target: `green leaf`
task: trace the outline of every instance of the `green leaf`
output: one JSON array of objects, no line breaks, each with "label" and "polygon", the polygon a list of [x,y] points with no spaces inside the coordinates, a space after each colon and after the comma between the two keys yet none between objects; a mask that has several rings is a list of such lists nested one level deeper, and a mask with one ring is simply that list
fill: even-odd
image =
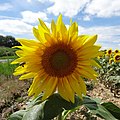
[{"label": "green leaf", "polygon": [[100,117],[105,119],[106,120],[117,120],[105,107],[99,104],[98,107],[98,109],[94,110],[92,110],[90,111],[98,116],[100,116]]},{"label": "green leaf", "polygon": [[86,95],[83,99],[83,105],[84,105],[91,110],[96,110],[98,107],[97,102],[93,99],[87,96]]},{"label": "green leaf", "polygon": [[94,98],[96,99],[94,99],[90,97],[86,96],[85,96],[83,100],[83,105],[84,105],[94,114],[100,117],[105,119],[106,120],[117,120],[104,106],[100,104],[101,100],[99,99]]},{"label": "green leaf", "polygon": [[75,97],[75,103],[69,102],[64,99],[57,93],[55,94],[54,94],[48,98],[49,99],[45,102],[44,111],[44,119],[42,120],[51,120],[52,119],[63,112],[64,109],[69,110],[75,108],[79,105],[83,103],[82,102],[80,99],[81,98]]},{"label": "green leaf", "polygon": [[7,119],[10,120],[22,120],[22,119],[26,112],[26,110],[20,110],[10,115],[11,116]]},{"label": "green leaf", "polygon": [[102,103],[103,107],[104,106],[115,118],[120,119],[120,108],[119,108],[111,102],[106,102],[108,103]]},{"label": "green leaf", "polygon": [[34,99],[29,103],[27,108],[29,109],[30,108],[41,103],[42,103],[42,99],[41,101],[43,94],[40,94],[39,96]]},{"label": "green leaf", "polygon": [[43,120],[44,114],[43,110],[44,111],[43,107],[44,109],[44,102],[38,105],[36,105],[29,109],[29,111],[24,115],[22,120]]},{"label": "green leaf", "polygon": [[53,95],[49,97],[47,101],[45,102],[44,111],[44,119],[42,120],[50,120],[57,116],[58,115],[62,113],[63,109],[63,107],[61,103],[61,97],[57,94],[53,94]]},{"label": "green leaf", "polygon": [[29,104],[28,110],[29,110],[25,115],[23,118],[23,120],[50,120],[62,113],[62,112],[64,109],[69,110],[74,108],[78,106],[79,105],[83,104],[82,100],[80,98],[76,97],[75,98],[75,103],[69,102],[65,100],[57,93],[52,95],[49,98],[43,102],[41,100],[42,95],[40,95],[34,100]]}]

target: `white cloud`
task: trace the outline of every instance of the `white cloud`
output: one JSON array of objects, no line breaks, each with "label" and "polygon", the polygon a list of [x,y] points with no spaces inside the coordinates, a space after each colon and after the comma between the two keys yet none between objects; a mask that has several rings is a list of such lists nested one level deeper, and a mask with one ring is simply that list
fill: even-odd
[{"label": "white cloud", "polygon": [[99,26],[87,28],[79,26],[79,34],[88,34],[92,35],[96,34],[98,35],[98,39],[97,43],[100,43],[102,46],[102,48],[108,48],[112,47],[113,49],[118,48],[119,48],[119,44],[117,43],[120,43],[120,37],[119,39],[120,31],[120,25],[118,26],[105,26],[107,27],[103,26]]},{"label": "white cloud", "polygon": [[87,15],[83,17],[83,20],[86,21],[90,21],[90,16]]},{"label": "white cloud", "polygon": [[[50,0],[36,0],[37,1],[42,3],[44,3]],[[27,2],[29,2],[29,3],[32,2],[33,0],[27,0]],[[34,1],[35,1],[35,0]]]},{"label": "white cloud", "polygon": [[39,2],[44,3],[48,1],[49,0],[38,0]]},{"label": "white cloud", "polygon": [[89,21],[92,16],[93,15],[97,17],[105,17],[120,16],[120,0],[111,0],[113,1],[107,0],[48,0],[53,3],[52,6],[51,6],[47,8],[47,12],[50,13],[55,14],[53,15],[57,16],[61,13],[66,16],[68,17],[72,17],[76,15],[81,12],[82,13],[86,14],[85,15],[83,18],[84,21]]},{"label": "white cloud", "polygon": [[88,3],[84,12],[88,14],[97,16],[98,17],[107,17],[116,16],[120,16],[120,0],[110,0],[112,1],[108,0],[91,0],[93,1],[89,2],[89,5]]},{"label": "white cloud", "polygon": [[24,21],[17,20],[3,19],[5,20],[0,20],[0,31],[3,32],[14,34],[18,35],[19,34],[28,34],[28,35],[32,33],[32,26],[23,22]]},{"label": "white cloud", "polygon": [[34,23],[38,21],[38,18],[41,18],[43,20],[47,20],[48,18],[47,19],[47,14],[44,12],[39,12],[41,11],[37,12],[28,11],[24,11],[22,12],[21,13],[21,14],[23,18],[22,20],[25,22],[30,23]]},{"label": "white cloud", "polygon": [[11,9],[13,6],[11,4],[7,3],[4,3],[0,4],[0,11],[5,11]]},{"label": "white cloud", "polygon": [[78,14],[85,6],[90,0],[50,0],[48,1],[55,3],[53,5],[48,8],[47,9],[48,13],[52,13],[56,16],[60,14],[58,13],[61,13],[65,15],[65,16],[72,17]]}]

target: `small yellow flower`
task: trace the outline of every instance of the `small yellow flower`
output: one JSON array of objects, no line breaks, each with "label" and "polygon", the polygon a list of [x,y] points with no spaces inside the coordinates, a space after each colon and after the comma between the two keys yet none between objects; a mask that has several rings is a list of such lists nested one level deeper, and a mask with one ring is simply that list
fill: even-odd
[{"label": "small yellow flower", "polygon": [[120,62],[120,53],[116,53],[114,56],[114,62]]},{"label": "small yellow flower", "polygon": [[93,59],[93,58],[98,56],[99,52],[100,46],[94,45],[96,41],[97,37],[97,35],[89,36],[91,35],[83,35],[79,36],[78,33],[78,25],[75,21],[69,26],[68,30],[62,20],[62,16],[61,14],[58,18],[56,23],[52,19],[51,26],[51,30],[47,27],[43,21],[39,19],[40,25],[39,23],[38,28],[33,28],[33,33],[37,40],[18,39],[22,46],[17,46],[22,50],[19,50],[15,53],[19,56],[19,58],[13,61],[12,64],[23,63],[24,63],[24,66],[19,66],[15,71],[14,75],[18,75],[22,74],[22,75],[19,79],[21,80],[30,78],[34,78],[31,86],[29,89],[29,96],[34,95],[35,97],[37,96],[42,92],[44,93],[42,100],[44,100],[54,93],[56,91],[66,100],[74,103],[74,98],[75,92],[81,98],[82,98],[82,94],[86,95],[86,86],[82,77],[85,77],[91,79],[96,79],[97,74],[92,68],[92,66],[99,66]]}]

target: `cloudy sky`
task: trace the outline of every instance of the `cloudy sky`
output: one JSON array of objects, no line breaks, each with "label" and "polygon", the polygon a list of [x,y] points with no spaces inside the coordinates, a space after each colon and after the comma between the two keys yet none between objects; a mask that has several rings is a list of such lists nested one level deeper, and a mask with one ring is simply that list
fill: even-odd
[{"label": "cloudy sky", "polygon": [[33,39],[34,37],[32,34],[32,28],[33,26],[37,26],[38,22],[38,18],[40,18],[44,21],[45,21],[48,26],[53,18],[55,21],[60,13],[62,13],[63,17],[63,21],[64,21],[66,25],[69,25],[70,21],[71,18],[79,24],[79,34],[90,34],[90,35],[94,34],[98,34],[98,39],[97,43],[98,43],[102,45],[102,49],[107,49],[109,48],[116,49],[116,48],[120,49],[120,0],[0,0],[0,35],[11,35],[17,38],[26,38]]}]

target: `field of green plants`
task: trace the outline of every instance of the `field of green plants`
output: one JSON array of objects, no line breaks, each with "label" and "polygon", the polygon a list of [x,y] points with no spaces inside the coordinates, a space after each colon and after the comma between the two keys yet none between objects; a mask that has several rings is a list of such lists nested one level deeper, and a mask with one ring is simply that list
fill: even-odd
[{"label": "field of green plants", "polygon": [[98,60],[101,66],[101,69],[98,70],[99,76],[99,81],[104,84],[106,88],[110,89],[110,90],[114,95],[116,97],[120,97],[120,50],[118,50],[112,51],[112,49],[108,49],[108,50],[103,52],[103,55],[98,57]]},{"label": "field of green plants", "polygon": [[[0,120],[5,119],[11,114],[17,111],[23,109],[23,111],[26,107],[26,100],[29,101],[27,95],[27,91],[30,84],[29,82],[23,81],[22,82],[18,80],[18,78],[13,76],[13,72],[17,65],[14,65],[10,64],[12,60],[13,60],[18,57],[15,54],[16,49],[4,47],[0,47]],[[102,54],[96,58],[96,60],[101,67],[100,69],[95,68],[99,75],[98,78],[98,83],[103,85],[103,88],[100,89],[108,89],[108,91],[112,94],[113,94],[114,99],[117,99],[119,102],[120,94],[120,50],[111,51],[113,50],[111,49],[107,50],[102,51]],[[112,104],[108,99],[109,103],[105,104],[106,103],[102,104],[98,102],[97,104],[104,106],[109,112],[109,114],[107,113],[101,114],[98,112],[107,112],[100,108],[101,111],[97,111],[97,113],[96,114],[94,110],[91,110],[91,108],[87,103],[87,106],[85,110],[84,111],[84,117],[87,114],[86,120],[102,120],[102,118],[106,119],[107,120],[119,120],[120,116],[120,102],[114,103],[115,105]],[[69,114],[67,120],[72,120],[72,116],[74,120],[75,120],[78,115],[80,120],[81,111],[77,111],[73,113],[75,114],[70,115]],[[95,84],[92,83],[87,81],[86,83],[88,91],[88,95],[90,90],[92,94],[93,91],[95,87]],[[36,102],[39,102],[38,99],[37,100],[32,102],[31,105],[36,104]],[[87,100],[89,99],[89,102],[94,102],[89,98],[84,98]],[[110,118],[115,118],[113,119],[109,119],[109,115],[112,117]],[[93,114],[97,116],[93,118]],[[93,94],[90,96],[94,98]],[[70,105],[68,104],[67,104],[68,106]],[[89,110],[90,108],[91,112]],[[55,103],[58,104],[60,103]],[[12,105],[12,109],[11,107]]]}]

